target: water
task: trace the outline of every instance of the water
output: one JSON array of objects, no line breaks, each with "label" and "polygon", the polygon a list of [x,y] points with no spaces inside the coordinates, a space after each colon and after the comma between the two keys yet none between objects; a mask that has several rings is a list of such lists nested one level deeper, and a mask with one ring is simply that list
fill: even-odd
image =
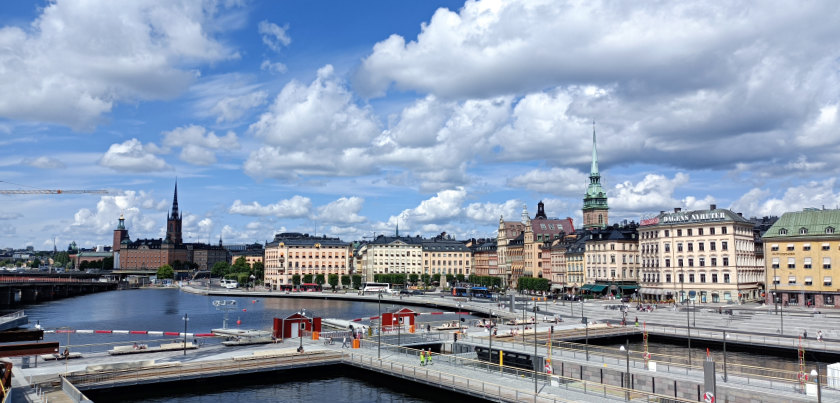
[{"label": "water", "polygon": [[[212,328],[222,328],[224,313],[212,305],[214,300],[236,300],[236,309],[228,313],[228,327],[270,330],[275,317],[283,318],[304,308],[308,316],[348,319],[375,316],[379,313],[379,303],[317,299],[221,297],[190,294],[171,288],[114,291],[52,301],[24,307],[32,328],[37,321],[46,330],[65,328],[77,330],[123,330],[184,332],[184,314],[188,314],[187,332],[192,333],[209,333]],[[125,401],[129,395],[137,402],[297,401],[302,402],[420,402],[437,401],[446,394],[429,392],[433,389],[404,381],[398,381],[352,369],[341,368],[331,369],[320,368],[313,371],[299,371],[247,376],[220,383],[218,379],[140,388],[135,391],[118,390],[90,392],[93,401]],[[45,341],[58,341],[62,347],[69,342],[71,352],[107,351],[112,345],[166,339],[161,336],[103,334],[60,334],[46,333]],[[419,323],[458,320],[457,314],[417,316]],[[401,308],[398,302],[382,301],[382,312]],[[419,312],[432,312],[440,309],[408,307]],[[214,339],[198,339],[207,343],[219,343]],[[181,340],[173,336],[169,340]]]},{"label": "water", "polygon": [[377,402],[419,402],[452,401],[444,398],[447,394],[408,382],[389,382],[380,375],[374,375],[343,366],[343,368],[323,368],[243,376],[233,379],[189,382],[188,384],[168,384],[159,388],[142,387],[113,390],[103,390],[86,393],[88,397],[97,402],[134,402],[138,403],[179,402],[185,403],[228,402],[234,401],[243,402],[321,402],[328,401],[332,403]]},{"label": "water", "polygon": [[[236,300],[236,309],[228,312],[228,328],[271,330],[275,316],[282,318],[304,309],[308,316],[347,319],[375,316],[379,313],[378,303],[318,299],[222,297],[198,295],[182,292],[174,288],[113,291],[53,301],[24,308],[32,327],[37,322],[45,329],[117,330],[184,332],[184,314],[188,314],[187,333],[209,333],[211,329],[223,327],[224,312],[214,307],[213,300]],[[70,334],[71,351],[105,351],[111,346],[95,346],[104,343],[124,343],[128,341],[143,341],[162,338],[157,336],[103,334]],[[424,315],[416,317],[419,323],[458,320],[457,314]],[[45,334],[45,341],[58,341],[63,345],[67,343],[68,334]],[[382,301],[382,312],[403,307],[397,303]],[[409,307],[417,312],[431,312],[439,309]]]}]

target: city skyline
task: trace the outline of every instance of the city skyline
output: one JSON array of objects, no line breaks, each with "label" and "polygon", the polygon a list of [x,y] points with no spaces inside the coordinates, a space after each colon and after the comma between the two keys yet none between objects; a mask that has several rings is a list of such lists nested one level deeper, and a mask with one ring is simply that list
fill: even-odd
[{"label": "city skyline", "polygon": [[647,217],[678,206],[693,211],[713,204],[752,216],[776,215],[809,207],[838,208],[840,199],[836,181],[840,123],[840,48],[835,42],[840,5],[829,2],[627,4],[499,1],[369,2],[164,1],[117,7],[107,1],[14,2],[0,18],[0,113],[0,189],[108,189],[109,195],[0,196],[0,246],[22,248],[63,249],[72,241],[85,246],[107,244],[122,213],[133,238],[162,238],[177,177],[185,242],[263,243],[279,232],[302,232],[358,240],[376,233],[432,236],[444,231],[460,238],[494,236],[500,216],[517,221],[524,204],[532,217],[541,199],[550,217],[572,217],[580,228],[590,166],[593,120],[597,134],[601,182],[609,200],[609,224]]}]

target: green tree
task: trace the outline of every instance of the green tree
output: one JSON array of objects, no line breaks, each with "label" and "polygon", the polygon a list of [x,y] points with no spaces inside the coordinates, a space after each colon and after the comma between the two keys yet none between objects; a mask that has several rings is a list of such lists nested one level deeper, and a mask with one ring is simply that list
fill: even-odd
[{"label": "green tree", "polygon": [[181,271],[184,270],[184,262],[183,262],[179,260],[175,260],[172,265],[173,270]]},{"label": "green tree", "polygon": [[445,277],[446,277],[446,281],[451,284],[455,282],[456,278],[455,276],[450,274],[446,274]]},{"label": "green tree", "polygon": [[316,274],[314,280],[316,284],[323,286],[326,282],[324,274]]},{"label": "green tree", "polygon": [[63,267],[69,262],[70,262],[69,254],[66,252],[61,251],[63,252],[57,252],[53,257],[54,266]]},{"label": "green tree", "polygon": [[232,271],[235,273],[250,273],[250,265],[248,264],[243,256],[239,256],[234,262],[232,266]]},{"label": "green tree", "polygon": [[457,274],[456,277],[457,281],[460,282],[464,282],[465,280],[465,276],[462,274]]},{"label": "green tree", "polygon": [[29,267],[32,268],[39,268],[41,264],[41,260],[37,258],[36,258],[30,263]]},{"label": "green tree", "polygon": [[262,282],[264,279],[264,263],[262,262],[256,262],[252,265],[253,273],[256,278],[257,283],[258,282]]},{"label": "green tree", "polygon": [[336,274],[329,274],[328,277],[328,282],[332,289],[336,290],[337,287],[339,282],[339,276]]},{"label": "green tree", "polygon": [[409,277],[409,282],[413,284],[415,284],[417,283],[419,279],[419,275],[417,274],[410,274]]},{"label": "green tree", "polygon": [[239,272],[234,274],[237,281],[240,285],[248,284],[250,281],[250,274],[246,272]]},{"label": "green tree", "polygon": [[292,277],[292,282],[294,286],[299,286],[301,283],[301,276],[298,274],[294,274]]},{"label": "green tree", "polygon": [[222,277],[228,273],[230,266],[226,261],[220,261],[215,263],[211,269],[211,277]]},{"label": "green tree", "polygon": [[431,283],[431,276],[428,274],[422,274],[421,277],[422,282],[426,285],[430,285]]},{"label": "green tree", "polygon": [[174,271],[173,267],[167,264],[164,265],[159,267],[156,274],[158,279],[173,279],[174,277]]},{"label": "green tree", "polygon": [[342,275],[340,281],[341,279],[341,283],[345,288],[350,286],[351,284],[351,277],[347,275]]},{"label": "green tree", "polygon": [[313,283],[313,275],[311,274],[304,274],[302,279],[303,283]]},{"label": "green tree", "polygon": [[362,280],[362,276],[358,274],[355,274],[351,276],[352,281],[352,285],[354,289],[360,289],[361,287]]}]

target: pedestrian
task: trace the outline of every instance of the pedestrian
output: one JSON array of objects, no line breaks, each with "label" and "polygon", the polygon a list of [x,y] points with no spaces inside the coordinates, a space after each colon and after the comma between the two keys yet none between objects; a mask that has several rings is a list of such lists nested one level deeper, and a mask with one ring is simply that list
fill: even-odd
[{"label": "pedestrian", "polygon": [[425,352],[422,348],[419,353],[420,363],[421,366],[425,366],[426,364]]},{"label": "pedestrian", "polygon": [[635,327],[637,327],[638,329],[639,325],[638,316],[637,318],[636,316],[635,321]]},{"label": "pedestrian", "polygon": [[807,339],[807,330],[803,330],[803,339]]},{"label": "pedestrian", "polygon": [[426,352],[426,360],[428,365],[432,365],[432,357],[430,349]]},{"label": "pedestrian", "polygon": [[427,333],[431,332],[430,331],[430,324],[427,323],[426,328]]},{"label": "pedestrian", "polygon": [[818,330],[817,335],[817,341],[823,342],[823,335],[821,330]]},{"label": "pedestrian", "polygon": [[346,348],[348,347],[347,344],[347,338],[345,335],[343,338],[342,348]]}]

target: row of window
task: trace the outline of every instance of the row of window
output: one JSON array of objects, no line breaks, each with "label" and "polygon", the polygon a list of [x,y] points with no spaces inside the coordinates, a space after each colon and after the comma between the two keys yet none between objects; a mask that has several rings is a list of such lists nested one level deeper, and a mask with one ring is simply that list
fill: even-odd
[{"label": "row of window", "polygon": [[[813,286],[813,278],[810,276],[805,276],[804,279],[803,285],[808,286]],[[832,286],[832,276],[825,276],[823,280],[823,286]],[[788,285],[797,285],[797,276],[789,276],[788,281]],[[774,276],[773,284],[777,285],[781,284],[779,276]]]},{"label": "row of window", "polygon": [[[645,273],[642,277],[642,282],[657,283],[661,281],[660,273]],[[697,276],[693,273],[689,273],[687,277],[688,279],[688,283],[695,283],[698,278],[700,283],[707,283],[707,277],[706,273],[701,273]],[[712,283],[719,283],[719,277],[718,273],[712,273],[710,278]],[[722,277],[723,283],[730,283],[730,273],[724,273]],[[677,283],[682,283],[685,281],[686,277],[683,272],[677,276]],[[665,274],[665,283],[672,283],[672,274]]]},{"label": "row of window", "polygon": [[[802,251],[811,251],[811,244],[807,243],[802,245]],[[830,250],[830,243],[823,243],[821,246],[821,250],[826,251]],[[786,251],[795,251],[795,245],[793,244],[786,244]],[[771,251],[779,251],[779,244],[771,244]]]},{"label": "row of window", "polygon": [[[686,236],[694,236],[694,228],[688,228],[684,230],[682,229],[676,229],[675,233],[677,237]],[[708,229],[708,235],[716,235],[716,227],[710,227],[706,228],[697,228],[697,236],[705,236],[704,230]],[[659,237],[659,231],[642,231],[642,239],[650,239]],[[725,225],[720,228],[720,234],[727,234],[728,229]],[[664,237],[671,237],[671,230],[667,229],[664,232]]]},{"label": "row of window", "polygon": [[[830,226],[824,229],[824,233],[827,234],[834,234],[835,232],[835,228]],[[789,231],[785,228],[781,228],[777,231],[779,235],[787,235]],[[808,229],[804,227],[802,227],[798,230],[800,235],[804,235],[808,234]]]},{"label": "row of window", "polygon": [[[812,269],[813,264],[812,263],[813,261],[811,257],[804,257],[803,260],[803,268],[808,269]],[[822,262],[822,269],[831,269],[831,257],[823,257]],[[796,258],[790,256],[787,261],[787,269],[796,269]],[[774,257],[771,262],[771,267],[774,269],[780,269],[780,258]]]}]

